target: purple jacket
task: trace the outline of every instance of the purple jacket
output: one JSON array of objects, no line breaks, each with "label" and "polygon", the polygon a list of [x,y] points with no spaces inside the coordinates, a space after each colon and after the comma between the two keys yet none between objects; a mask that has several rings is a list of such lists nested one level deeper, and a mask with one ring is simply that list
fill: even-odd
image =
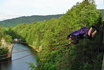
[{"label": "purple jacket", "polygon": [[84,27],[80,28],[80,29],[75,31],[70,34],[76,36],[83,34],[83,35],[85,38],[88,34],[89,29],[87,27]]}]

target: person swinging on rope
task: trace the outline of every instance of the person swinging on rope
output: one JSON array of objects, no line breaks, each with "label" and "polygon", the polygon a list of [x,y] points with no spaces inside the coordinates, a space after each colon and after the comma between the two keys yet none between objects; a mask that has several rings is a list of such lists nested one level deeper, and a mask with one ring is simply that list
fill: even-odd
[{"label": "person swinging on rope", "polygon": [[[94,39],[93,38],[98,31],[99,31],[95,26],[91,26],[91,28],[89,29],[86,27],[81,27],[80,29],[73,32],[70,32],[72,33],[68,35],[67,38],[68,40],[72,40],[73,41],[68,43],[70,44],[75,44],[79,43],[79,40],[86,38],[92,40],[90,39]],[[92,34],[92,30],[95,29],[95,30]]]}]

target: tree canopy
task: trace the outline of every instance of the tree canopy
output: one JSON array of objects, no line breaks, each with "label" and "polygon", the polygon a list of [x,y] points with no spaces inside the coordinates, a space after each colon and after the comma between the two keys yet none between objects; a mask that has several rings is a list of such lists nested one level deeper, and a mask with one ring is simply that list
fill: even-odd
[{"label": "tree canopy", "polygon": [[[100,11],[96,9],[96,7],[93,2],[93,0],[84,0],[83,2],[79,3],[78,3],[71,8],[71,9],[67,11],[67,13],[62,16],[58,19],[53,18],[49,20],[40,22],[35,22],[31,24],[22,24],[15,26],[17,27],[9,28],[9,31],[6,33],[12,36],[12,38],[18,37],[16,38],[21,38],[23,42],[25,42],[28,44],[33,46],[33,48],[37,49],[38,52],[43,52],[41,53],[37,53],[38,59],[39,57],[38,66],[34,69],[39,70],[100,70],[101,66],[101,64],[102,52],[100,52],[102,47],[102,29],[101,25],[104,24],[102,21],[101,13]],[[81,40],[79,44],[75,45],[70,45],[66,46],[67,43],[68,45],[68,41],[66,38],[67,35],[71,33],[71,32],[81,28],[83,26],[85,26],[89,28],[93,25],[94,25],[101,29],[101,32],[97,33],[95,39],[93,40],[89,40],[87,39]],[[52,50],[49,50],[50,49]]]}]

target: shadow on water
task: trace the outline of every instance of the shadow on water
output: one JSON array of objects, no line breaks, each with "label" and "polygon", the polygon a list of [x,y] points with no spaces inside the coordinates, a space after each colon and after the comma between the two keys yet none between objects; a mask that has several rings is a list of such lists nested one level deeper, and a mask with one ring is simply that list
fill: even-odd
[{"label": "shadow on water", "polygon": [[12,63],[2,63],[4,64],[0,64],[0,70],[12,70],[11,66],[12,68]]}]

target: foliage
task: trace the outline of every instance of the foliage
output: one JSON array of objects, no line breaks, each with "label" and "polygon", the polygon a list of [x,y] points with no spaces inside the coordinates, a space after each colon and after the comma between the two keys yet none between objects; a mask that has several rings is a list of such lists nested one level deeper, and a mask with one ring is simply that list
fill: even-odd
[{"label": "foliage", "polygon": [[32,23],[37,21],[40,22],[44,20],[48,20],[52,18],[58,18],[63,15],[61,14],[57,15],[53,15],[41,16],[37,15],[31,16],[26,16],[15,18],[2,21],[0,21],[0,25],[5,27],[14,26],[19,25],[17,24],[28,23]]},{"label": "foliage", "polygon": [[[51,19],[52,18],[58,18],[64,15],[65,14],[58,14],[60,15],[56,15],[42,16],[35,16],[37,15],[33,16],[27,16],[26,18],[26,16],[15,18],[2,21],[0,21],[0,25],[5,27],[14,26],[19,25],[17,24],[28,23],[32,23],[38,21],[36,22],[40,22],[44,20],[46,21]],[[102,15],[104,19],[104,9],[97,9],[102,12]],[[78,2],[77,4],[79,4]],[[86,11],[87,11],[87,10],[86,9]]]},{"label": "foliage", "polygon": [[35,68],[34,63],[28,63],[30,68],[32,69],[30,70],[34,70]]},{"label": "foliage", "polygon": [[9,43],[13,42],[12,41],[12,39],[10,35],[5,35],[5,37],[4,37],[6,42]]},{"label": "foliage", "polygon": [[102,12],[102,16],[104,19],[104,9],[100,9],[100,11]]},{"label": "foliage", "polygon": [[[66,14],[64,14],[61,18],[57,19],[51,18],[53,19],[41,22],[35,22],[31,24],[23,24],[17,25],[17,26],[10,29],[10,33],[9,31],[5,32],[12,36],[12,38],[16,38],[14,37],[20,38],[25,42],[34,47],[32,48],[38,49],[36,50],[40,52],[41,53],[37,53],[39,58],[38,65],[36,68],[36,70],[100,70],[101,66],[101,60],[102,54],[101,50],[102,46],[102,30],[103,30],[101,26],[102,20],[101,13],[97,10],[95,4],[91,2],[88,1],[90,0],[86,0],[81,3],[78,3],[69,10],[68,10]],[[94,25],[101,29],[101,32],[97,33],[96,37],[92,40],[85,39],[80,41],[80,43],[76,45],[65,45],[69,42],[66,40],[66,36],[73,31],[74,31],[81,28],[82,26],[86,26],[90,28],[93,24]],[[32,68],[34,67],[32,66],[31,66]]]},{"label": "foliage", "polygon": [[[1,49],[0,50],[0,55],[3,55],[8,53],[8,49],[9,48],[5,47]],[[1,59],[2,58],[7,57],[7,55],[3,56],[0,56],[0,61]]]},{"label": "foliage", "polygon": [[[7,54],[9,49],[8,48],[7,46],[2,45],[2,41],[1,41],[3,38],[6,42],[8,44],[12,42],[12,39],[10,35],[5,34],[5,28],[4,28],[0,26],[0,54],[1,55]],[[7,57],[7,55],[3,56],[0,56],[0,61],[1,59]]]}]

